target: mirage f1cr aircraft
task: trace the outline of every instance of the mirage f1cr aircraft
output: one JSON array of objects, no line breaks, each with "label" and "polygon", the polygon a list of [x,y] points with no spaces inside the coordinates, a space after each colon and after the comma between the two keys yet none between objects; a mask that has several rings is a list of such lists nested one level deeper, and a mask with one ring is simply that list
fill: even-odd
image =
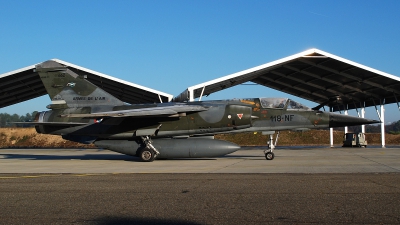
[{"label": "mirage f1cr aircraft", "polygon": [[[314,110],[291,100],[283,98],[263,98],[194,102],[176,102],[128,105],[93,84],[78,74],[58,63],[50,60],[37,65],[36,69],[52,101],[48,107],[49,111],[38,113],[34,122],[37,133],[61,135],[64,139],[82,143],[93,143],[97,146],[128,155],[138,156],[144,161],[149,162],[157,158],[188,158],[221,156],[238,150],[241,146],[228,142],[214,139],[214,134],[222,133],[289,130],[318,128],[337,127],[376,123],[378,121]],[[267,159],[274,159],[272,148],[264,152]]]}]

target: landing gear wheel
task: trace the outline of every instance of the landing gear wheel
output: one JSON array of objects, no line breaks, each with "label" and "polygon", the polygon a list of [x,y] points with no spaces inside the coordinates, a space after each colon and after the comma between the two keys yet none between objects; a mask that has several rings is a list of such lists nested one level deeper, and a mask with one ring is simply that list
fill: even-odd
[{"label": "landing gear wheel", "polygon": [[268,160],[273,160],[274,158],[274,153],[272,152],[269,152],[265,153],[265,158]]},{"label": "landing gear wheel", "polygon": [[155,157],[155,152],[152,150],[147,148],[143,148],[141,151],[140,149],[139,156],[143,162],[150,162],[154,161]]}]

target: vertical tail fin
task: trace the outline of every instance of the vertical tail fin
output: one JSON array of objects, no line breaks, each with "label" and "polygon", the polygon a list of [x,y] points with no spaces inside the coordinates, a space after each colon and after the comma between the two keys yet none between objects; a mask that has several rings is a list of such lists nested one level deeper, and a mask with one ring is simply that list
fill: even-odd
[{"label": "vertical tail fin", "polygon": [[51,108],[80,107],[102,105],[110,105],[114,106],[123,105],[123,102],[85,79],[86,77],[79,75],[55,61],[50,60],[37,65],[36,66],[36,70],[38,73],[52,102]]}]

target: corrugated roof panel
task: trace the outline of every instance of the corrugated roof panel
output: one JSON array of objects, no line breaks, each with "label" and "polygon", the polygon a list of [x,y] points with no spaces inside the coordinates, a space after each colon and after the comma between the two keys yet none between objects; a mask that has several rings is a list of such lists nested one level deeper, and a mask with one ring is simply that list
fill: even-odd
[{"label": "corrugated roof panel", "polygon": [[[400,78],[363,65],[317,49],[311,49],[306,51],[255,67],[196,85],[187,88],[187,91],[193,91],[193,98],[199,97],[204,86],[208,93],[212,93],[237,85],[227,83],[226,80],[231,79],[243,82],[252,82],[309,100],[320,104],[324,102],[332,96],[340,96],[343,100],[338,103],[332,103],[328,106],[332,106],[336,111],[348,105],[350,109],[365,102],[366,106],[374,105],[374,103],[379,104],[380,100],[385,99],[386,104],[395,102],[394,94],[400,97]],[[182,100],[177,97],[176,100]]]},{"label": "corrugated roof panel", "polygon": [[[133,104],[138,103],[149,103],[160,102],[160,96],[163,102],[167,102],[172,99],[172,95],[168,94],[148,88],[128,82],[91,70],[57,59],[53,60],[66,66],[73,71],[80,75],[87,75],[89,81],[100,87],[111,94],[117,97],[120,97],[122,101]],[[9,72],[0,75],[0,107],[4,107],[38,97],[47,94],[38,73],[34,72],[35,64],[30,66],[26,67]]]}]

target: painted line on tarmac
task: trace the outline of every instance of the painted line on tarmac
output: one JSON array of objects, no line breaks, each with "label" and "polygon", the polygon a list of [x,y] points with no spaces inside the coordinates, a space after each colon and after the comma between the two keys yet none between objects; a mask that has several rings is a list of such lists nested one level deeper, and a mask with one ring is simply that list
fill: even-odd
[{"label": "painted line on tarmac", "polygon": [[80,177],[91,176],[95,176],[110,175],[108,174],[101,173],[97,174],[69,174],[72,176]]},{"label": "painted line on tarmac", "polygon": [[[13,179],[31,179],[36,178],[53,177],[66,176],[79,177],[98,176],[113,175],[117,175],[122,174],[120,173],[101,173],[97,174],[58,174],[50,175],[52,174],[46,175],[33,175],[13,176],[0,176],[0,180]],[[161,173],[158,171],[145,171],[143,172],[136,172],[131,174],[148,174]],[[180,171],[177,170],[170,170],[169,174],[170,173],[175,173]],[[128,173],[121,173],[123,174],[127,174]]]},{"label": "painted line on tarmac", "polygon": [[[84,177],[89,176],[93,176],[110,175],[108,174],[53,174],[47,174],[45,175],[32,175],[14,176],[4,176],[0,177],[0,181],[2,179],[25,179],[40,178],[49,177],[66,176]],[[114,175],[116,174],[114,173],[109,173]]]},{"label": "painted line on tarmac", "polygon": [[4,177],[0,177],[0,179],[11,179],[26,178],[37,178],[48,177],[61,176],[59,175],[25,175],[23,176],[14,176]]},{"label": "painted line on tarmac", "polygon": [[56,176],[58,175],[29,175],[27,176],[20,176],[23,178],[36,178],[45,177]]}]

